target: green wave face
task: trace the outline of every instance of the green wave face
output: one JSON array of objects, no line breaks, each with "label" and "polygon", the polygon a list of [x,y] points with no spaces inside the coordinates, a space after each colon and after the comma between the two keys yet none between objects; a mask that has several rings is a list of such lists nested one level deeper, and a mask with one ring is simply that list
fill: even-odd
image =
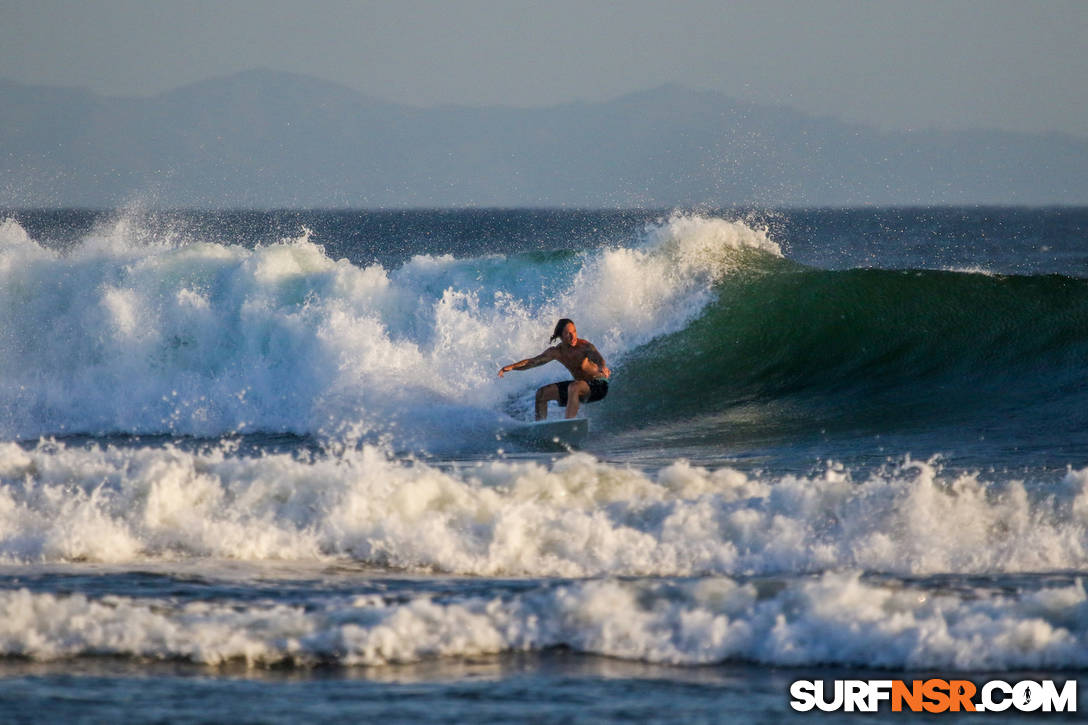
[{"label": "green wave face", "polygon": [[717,286],[717,300],[690,326],[642,346],[628,356],[605,415],[616,429],[678,426],[695,438],[763,437],[820,429],[878,432],[939,424],[978,423],[1007,415],[1078,420],[1084,417],[1088,368],[1088,281],[1057,276],[1007,277],[958,272],[866,270],[818,271],[783,262],[773,271],[732,276]]}]

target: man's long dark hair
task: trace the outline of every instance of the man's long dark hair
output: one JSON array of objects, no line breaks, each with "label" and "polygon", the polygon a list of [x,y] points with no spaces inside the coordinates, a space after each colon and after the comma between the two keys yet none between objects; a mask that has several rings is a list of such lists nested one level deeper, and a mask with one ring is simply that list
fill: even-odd
[{"label": "man's long dark hair", "polygon": [[567,324],[574,324],[572,320],[568,318],[562,318],[557,323],[549,342],[555,341],[557,339],[561,339],[563,330]]}]

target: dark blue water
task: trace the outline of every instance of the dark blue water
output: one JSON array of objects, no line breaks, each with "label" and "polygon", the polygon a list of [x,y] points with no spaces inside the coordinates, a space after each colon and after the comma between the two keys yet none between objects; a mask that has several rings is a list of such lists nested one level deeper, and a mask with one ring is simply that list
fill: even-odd
[{"label": "dark blue water", "polygon": [[[788,684],[798,678],[1083,679],[1088,662],[1088,417],[1088,209],[965,208],[860,210],[243,212],[15,211],[0,213],[0,719],[7,721],[269,722],[359,719],[401,721],[774,722],[790,717]],[[500,365],[541,352],[557,316],[573,316],[615,370],[609,397],[586,407],[593,431],[581,450],[539,450],[495,437],[530,415],[534,388],[566,374],[556,366],[496,378]]]}]

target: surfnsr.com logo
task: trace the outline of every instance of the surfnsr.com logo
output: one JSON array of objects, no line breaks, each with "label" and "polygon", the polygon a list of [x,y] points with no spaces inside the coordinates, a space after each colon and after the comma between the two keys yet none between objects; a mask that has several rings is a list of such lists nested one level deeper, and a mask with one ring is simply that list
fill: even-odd
[{"label": "surfnsr.com logo", "polygon": [[1013,683],[994,679],[979,687],[969,680],[947,680],[934,678],[925,680],[835,680],[829,689],[822,680],[797,680],[790,686],[791,706],[796,711],[806,712],[816,709],[826,712],[876,712],[888,706],[892,712],[1003,712],[1011,709],[1022,712],[1077,712],[1077,680],[1066,681],[1060,688],[1051,680],[1025,680]]}]

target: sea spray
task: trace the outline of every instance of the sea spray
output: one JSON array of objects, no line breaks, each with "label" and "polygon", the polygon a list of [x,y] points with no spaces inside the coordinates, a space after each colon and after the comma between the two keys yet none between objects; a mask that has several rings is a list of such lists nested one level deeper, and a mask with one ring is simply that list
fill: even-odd
[{"label": "sea spray", "polygon": [[[648,229],[635,246],[606,248],[556,262],[522,255],[469,258],[417,255],[396,270],[330,259],[306,229],[296,238],[253,249],[162,233],[149,239],[124,221],[93,234],[63,255],[40,247],[11,219],[2,227],[0,304],[6,313],[0,320],[0,433],[21,440],[51,434],[162,433],[206,436],[253,431],[337,434],[345,430],[394,433],[405,448],[455,450],[466,443],[450,436],[449,417],[459,418],[472,437],[493,427],[509,395],[522,389],[495,385],[494,370],[508,357],[538,353],[555,318],[572,314],[612,361],[653,337],[681,328],[709,301],[714,284],[738,265],[741,253],[778,255],[777,245],[742,223],[702,217],[674,217]],[[530,275],[503,274],[506,265],[522,270],[543,263]],[[523,387],[538,382],[539,373],[518,380]]]}]

